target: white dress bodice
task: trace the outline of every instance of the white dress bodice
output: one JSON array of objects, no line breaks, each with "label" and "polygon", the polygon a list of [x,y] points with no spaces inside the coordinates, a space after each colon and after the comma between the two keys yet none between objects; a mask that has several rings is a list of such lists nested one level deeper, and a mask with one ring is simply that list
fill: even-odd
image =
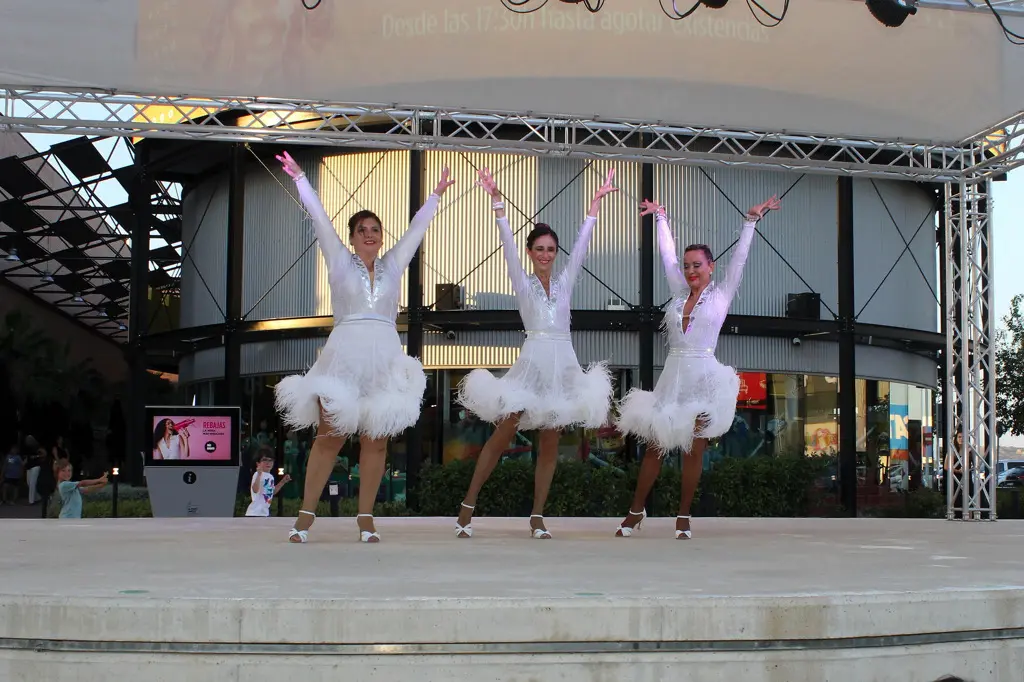
[{"label": "white dress bodice", "polygon": [[577,277],[586,255],[596,218],[587,217],[581,227],[566,266],[558,275],[552,278],[549,284],[550,295],[535,275],[528,275],[522,267],[517,246],[507,218],[501,218],[497,220],[502,242],[503,252],[524,327],[528,335],[553,334],[568,336],[570,329],[570,316],[572,292]]},{"label": "white dress bodice", "polygon": [[672,297],[667,305],[663,323],[668,337],[670,351],[679,354],[699,356],[714,356],[720,332],[732,301],[739,287],[752,240],[756,223],[746,221],[727,267],[725,277],[720,284],[710,283],[700,295],[690,314],[688,329],[683,329],[683,310],[690,290],[680,269],[672,232],[666,217],[657,216],[658,243]]},{"label": "white dress bodice", "polygon": [[396,244],[373,263],[374,274],[372,284],[369,271],[361,259],[345,247],[318,197],[304,175],[295,181],[301,200],[312,218],[317,240],[326,264],[332,300],[332,309],[336,325],[347,319],[377,319],[394,323],[399,309],[401,278],[422,241],[438,207],[439,196],[432,194],[413,218],[409,228]]}]

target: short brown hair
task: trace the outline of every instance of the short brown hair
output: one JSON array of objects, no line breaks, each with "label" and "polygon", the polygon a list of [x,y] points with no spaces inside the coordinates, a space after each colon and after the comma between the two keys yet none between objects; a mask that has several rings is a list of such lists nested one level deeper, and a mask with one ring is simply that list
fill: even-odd
[{"label": "short brown hair", "polygon": [[258,449],[254,457],[254,464],[257,464],[265,460],[276,461],[276,456],[273,448],[267,445],[261,445]]}]

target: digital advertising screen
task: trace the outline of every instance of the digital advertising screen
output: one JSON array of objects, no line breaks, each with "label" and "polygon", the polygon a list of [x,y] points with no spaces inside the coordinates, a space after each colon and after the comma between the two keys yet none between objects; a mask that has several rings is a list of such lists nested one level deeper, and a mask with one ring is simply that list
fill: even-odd
[{"label": "digital advertising screen", "polygon": [[229,407],[182,407],[178,406],[158,407],[151,406],[146,408],[146,424],[149,437],[145,458],[146,466],[239,466],[239,451],[240,409]]}]

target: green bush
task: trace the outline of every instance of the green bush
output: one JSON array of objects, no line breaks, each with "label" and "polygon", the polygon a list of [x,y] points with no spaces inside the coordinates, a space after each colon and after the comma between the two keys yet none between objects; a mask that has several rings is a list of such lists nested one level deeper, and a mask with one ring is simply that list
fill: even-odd
[{"label": "green bush", "polygon": [[1008,489],[1002,488],[997,490],[996,496],[997,514],[997,518],[1002,519],[1024,519],[1024,489]]},{"label": "green bush", "polygon": [[776,457],[756,456],[748,458],[727,458],[720,461],[702,477],[703,488],[714,498],[713,504],[716,515],[740,517],[785,517],[804,516],[809,513],[813,499],[812,493],[814,482],[824,474],[825,463],[821,459],[798,456],[784,456]]},{"label": "green bush", "polygon": [[[577,516],[610,517],[624,516],[630,505],[636,485],[637,467],[632,467],[625,472],[611,467],[596,467],[580,461],[559,462],[554,476],[545,512],[547,516]],[[523,517],[531,514],[534,488],[534,465],[528,460],[510,460],[499,463],[481,491],[475,510],[477,516]],[[418,495],[420,513],[425,516],[455,516],[469,486],[475,464],[473,460],[459,460],[443,466],[433,465],[423,468]],[[653,496],[654,502],[647,512],[653,516],[675,516],[679,502],[680,470],[665,466],[658,477]]]}]

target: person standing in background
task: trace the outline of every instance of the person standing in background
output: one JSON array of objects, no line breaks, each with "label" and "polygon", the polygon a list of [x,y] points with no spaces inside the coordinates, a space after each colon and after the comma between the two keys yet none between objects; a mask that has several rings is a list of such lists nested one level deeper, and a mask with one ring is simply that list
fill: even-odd
[{"label": "person standing in background", "polygon": [[274,452],[269,446],[260,447],[255,464],[256,469],[253,475],[250,486],[251,502],[246,511],[245,517],[269,517],[272,499],[291,478],[287,473],[282,477],[281,481],[275,484],[274,475],[270,473],[274,463]]}]

